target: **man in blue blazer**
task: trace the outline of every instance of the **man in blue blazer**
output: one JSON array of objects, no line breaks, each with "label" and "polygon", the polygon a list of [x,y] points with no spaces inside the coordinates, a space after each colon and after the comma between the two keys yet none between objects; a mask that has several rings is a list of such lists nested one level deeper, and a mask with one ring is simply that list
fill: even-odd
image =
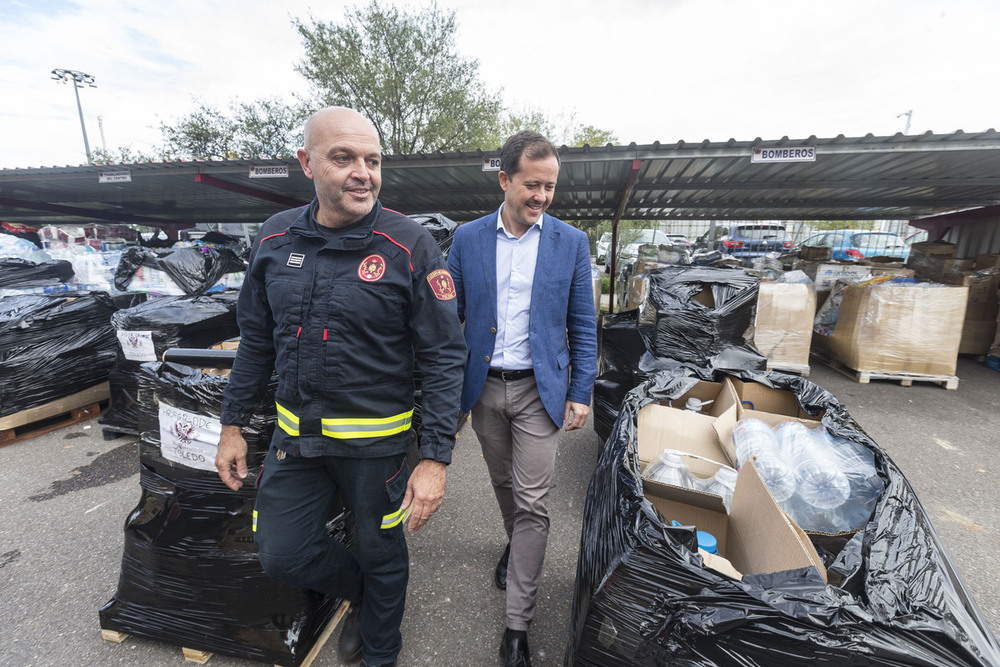
[{"label": "man in blue blazer", "polygon": [[454,280],[460,317],[464,322],[468,354],[460,410],[471,411],[472,425],[480,442],[509,541],[495,572],[495,584],[506,591],[506,629],[500,649],[501,657],[509,667],[531,667],[526,634],[533,617],[549,527],[547,505],[560,429],[573,430],[583,426],[588,416],[597,367],[597,341],[589,246],[586,234],[543,212],[552,201],[559,170],[559,155],[554,145],[538,133],[524,131],[509,138],[501,150],[499,181],[505,200],[497,212],[458,227],[449,253],[448,268]]}]

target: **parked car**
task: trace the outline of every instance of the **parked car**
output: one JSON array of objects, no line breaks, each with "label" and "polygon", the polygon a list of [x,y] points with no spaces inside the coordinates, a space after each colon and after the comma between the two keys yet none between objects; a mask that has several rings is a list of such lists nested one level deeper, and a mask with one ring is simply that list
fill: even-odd
[{"label": "parked car", "polygon": [[600,265],[606,264],[608,257],[608,252],[611,244],[612,236],[612,232],[605,232],[597,242],[596,247],[596,263]]},{"label": "parked car", "polygon": [[794,244],[783,225],[770,223],[748,223],[732,225],[727,234],[722,236],[712,244],[711,248],[730,256],[748,261],[754,258],[772,253],[783,253],[793,248]]},{"label": "parked car", "polygon": [[909,254],[909,246],[896,233],[867,230],[832,230],[815,234],[805,239],[800,245],[831,247],[832,253],[832,260],[857,261],[868,258],[879,257],[888,257],[905,261]]}]

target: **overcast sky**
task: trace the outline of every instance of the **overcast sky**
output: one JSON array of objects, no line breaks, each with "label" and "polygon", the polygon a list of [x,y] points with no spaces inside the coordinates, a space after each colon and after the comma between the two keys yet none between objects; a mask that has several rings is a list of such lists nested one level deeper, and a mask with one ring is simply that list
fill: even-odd
[{"label": "overcast sky", "polygon": [[[535,107],[550,115],[613,131],[621,144],[742,140],[895,134],[905,129],[904,113],[912,109],[911,133],[975,132],[1000,126],[995,26],[1000,25],[1000,4],[994,0],[836,0],[572,0],[439,0],[439,6],[457,10],[460,54],[479,60],[481,79],[511,107]],[[161,2],[126,0],[0,0],[0,167],[61,166],[87,162],[73,89],[49,79],[54,67],[93,74],[98,87],[79,90],[91,147],[130,147],[148,152],[160,142],[159,122],[171,122],[195,109],[196,100],[226,108],[230,101],[304,93],[307,87],[293,68],[303,53],[290,16],[338,22],[358,2],[282,0],[173,0]]]}]

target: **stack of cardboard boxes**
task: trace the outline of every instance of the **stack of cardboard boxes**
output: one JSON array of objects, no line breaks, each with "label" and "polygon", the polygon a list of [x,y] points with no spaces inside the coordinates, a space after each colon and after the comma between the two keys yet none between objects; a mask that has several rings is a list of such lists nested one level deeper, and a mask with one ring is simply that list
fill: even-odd
[{"label": "stack of cardboard boxes", "polygon": [[1000,285],[1000,254],[983,254],[974,259],[957,259],[957,245],[941,242],[928,242],[913,244],[907,266],[913,269],[917,277],[939,283],[966,287],[968,292],[960,339],[959,354],[986,355],[994,340],[997,328],[998,300],[997,290]]}]

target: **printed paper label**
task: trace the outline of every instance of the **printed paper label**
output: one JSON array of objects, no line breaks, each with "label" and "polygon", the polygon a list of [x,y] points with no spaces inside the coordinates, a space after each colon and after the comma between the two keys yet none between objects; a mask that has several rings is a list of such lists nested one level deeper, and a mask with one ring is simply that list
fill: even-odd
[{"label": "printed paper label", "polygon": [[205,471],[216,471],[215,462],[218,443],[221,433],[221,423],[216,419],[174,407],[161,400],[159,404],[159,415],[161,452],[164,458],[179,464]]},{"label": "printed paper label", "polygon": [[130,331],[118,330],[117,333],[121,348],[126,359],[132,361],[145,362],[157,360],[154,348],[151,331]]}]

